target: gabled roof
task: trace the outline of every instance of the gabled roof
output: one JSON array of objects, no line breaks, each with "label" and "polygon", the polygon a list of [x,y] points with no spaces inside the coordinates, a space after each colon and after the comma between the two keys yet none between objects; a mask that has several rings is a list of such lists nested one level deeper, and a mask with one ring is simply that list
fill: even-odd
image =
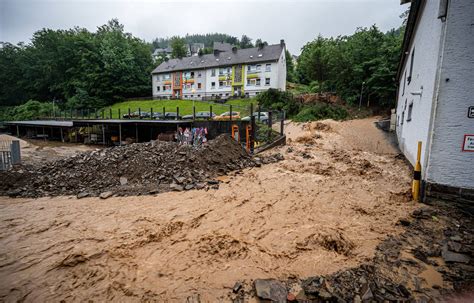
[{"label": "gabled roof", "polygon": [[199,69],[240,64],[255,63],[269,61],[277,61],[284,49],[284,43],[281,44],[269,45],[260,49],[258,48],[238,49],[235,51],[218,52],[217,54],[212,54],[190,57],[186,57],[179,59],[171,59],[162,63],[152,71],[152,74],[195,69]]},{"label": "gabled roof", "polygon": [[416,26],[421,15],[421,7],[423,3],[424,5],[425,0],[413,0],[409,1],[401,1],[401,5],[406,3],[411,2],[410,10],[406,27],[402,46],[401,51],[401,58],[398,66],[397,79],[398,83],[400,80],[401,74],[406,60],[409,54],[408,53],[410,46],[415,30]]}]

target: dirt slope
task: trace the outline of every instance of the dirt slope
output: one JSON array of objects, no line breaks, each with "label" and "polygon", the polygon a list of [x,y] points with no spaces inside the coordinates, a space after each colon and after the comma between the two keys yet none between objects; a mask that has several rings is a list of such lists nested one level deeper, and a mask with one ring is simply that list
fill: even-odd
[{"label": "dirt slope", "polygon": [[418,207],[407,198],[410,185],[410,170],[369,119],[339,123],[330,121],[318,124],[292,124],[287,126],[291,143],[279,149],[285,157],[284,161],[246,170],[225,179],[218,190],[193,190],[186,192],[170,192],[152,196],[78,199],[71,197],[20,199],[0,198],[0,300],[53,301],[83,301],[90,298],[99,301],[132,301],[155,300],[184,302],[188,296],[199,294],[204,302],[227,299],[235,282],[264,278],[284,279],[327,274],[358,265],[374,256],[375,247],[389,235],[401,234],[403,228],[395,223]]}]

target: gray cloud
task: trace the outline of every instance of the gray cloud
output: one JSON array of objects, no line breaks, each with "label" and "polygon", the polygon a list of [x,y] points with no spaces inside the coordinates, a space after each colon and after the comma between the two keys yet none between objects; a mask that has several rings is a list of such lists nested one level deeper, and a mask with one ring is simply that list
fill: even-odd
[{"label": "gray cloud", "polygon": [[0,40],[15,43],[21,41],[28,42],[34,32],[42,28],[65,29],[77,26],[86,28],[92,31],[112,18],[118,18],[127,31],[147,41],[151,41],[153,38],[196,33],[221,32],[237,36],[246,34],[254,39],[261,38],[271,43],[277,43],[284,38],[291,53],[299,53],[302,46],[307,42],[312,40],[319,34],[326,36],[335,36],[353,33],[357,27],[367,27],[375,24],[385,31],[401,25],[400,15],[407,7],[399,5],[399,0],[359,0],[307,1],[303,0],[243,1],[228,0],[174,1],[154,1],[140,0],[136,1],[66,0],[0,0]]}]

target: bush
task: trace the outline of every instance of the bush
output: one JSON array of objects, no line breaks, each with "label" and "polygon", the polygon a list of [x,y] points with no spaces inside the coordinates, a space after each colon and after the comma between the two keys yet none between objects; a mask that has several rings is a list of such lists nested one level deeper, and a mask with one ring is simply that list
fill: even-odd
[{"label": "bush", "polygon": [[49,103],[44,103],[34,100],[30,100],[24,104],[15,107],[12,111],[13,117],[12,115],[11,120],[31,120],[51,116],[53,109],[53,104],[48,102]]},{"label": "bush", "polygon": [[287,115],[291,116],[299,112],[299,105],[294,99],[292,93],[280,91],[276,89],[269,89],[261,93],[256,97],[258,104],[266,109],[279,110],[285,110]]},{"label": "bush", "polygon": [[292,120],[299,122],[304,122],[318,120],[327,119],[342,120],[348,117],[348,113],[345,109],[341,107],[333,106],[326,104],[319,104],[315,105],[309,106],[303,108]]}]

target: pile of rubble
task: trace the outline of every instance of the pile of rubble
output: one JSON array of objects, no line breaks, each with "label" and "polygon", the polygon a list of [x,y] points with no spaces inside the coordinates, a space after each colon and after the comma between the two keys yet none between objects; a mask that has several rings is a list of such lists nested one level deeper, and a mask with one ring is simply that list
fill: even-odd
[{"label": "pile of rubble", "polygon": [[76,195],[80,198],[91,196],[98,196],[105,198],[114,195],[129,195],[152,194],[172,190],[178,191],[211,187],[218,187],[218,182],[214,178],[232,171],[281,160],[281,155],[271,156],[264,158],[253,158],[234,140],[228,136],[221,135],[207,144],[198,148],[187,145],[182,145],[172,142],[155,141],[118,147],[113,147],[95,151],[83,153],[67,158],[37,166],[21,166],[7,172],[0,173],[0,195],[5,195],[17,197],[36,197],[43,196]]},{"label": "pile of rubble", "polygon": [[273,279],[256,279],[252,284],[237,282],[230,297],[235,301],[241,301],[245,298],[255,296],[261,299],[276,302],[382,302],[405,301],[427,302],[451,298],[453,293],[465,297],[466,302],[474,298],[474,243],[472,214],[465,214],[453,208],[438,206],[436,207],[424,207],[415,211],[410,218],[400,220],[399,224],[405,227],[406,231],[401,236],[390,236],[377,247],[375,257],[370,261],[357,267],[340,271],[326,276],[315,276],[302,280],[295,278],[284,281]]}]

